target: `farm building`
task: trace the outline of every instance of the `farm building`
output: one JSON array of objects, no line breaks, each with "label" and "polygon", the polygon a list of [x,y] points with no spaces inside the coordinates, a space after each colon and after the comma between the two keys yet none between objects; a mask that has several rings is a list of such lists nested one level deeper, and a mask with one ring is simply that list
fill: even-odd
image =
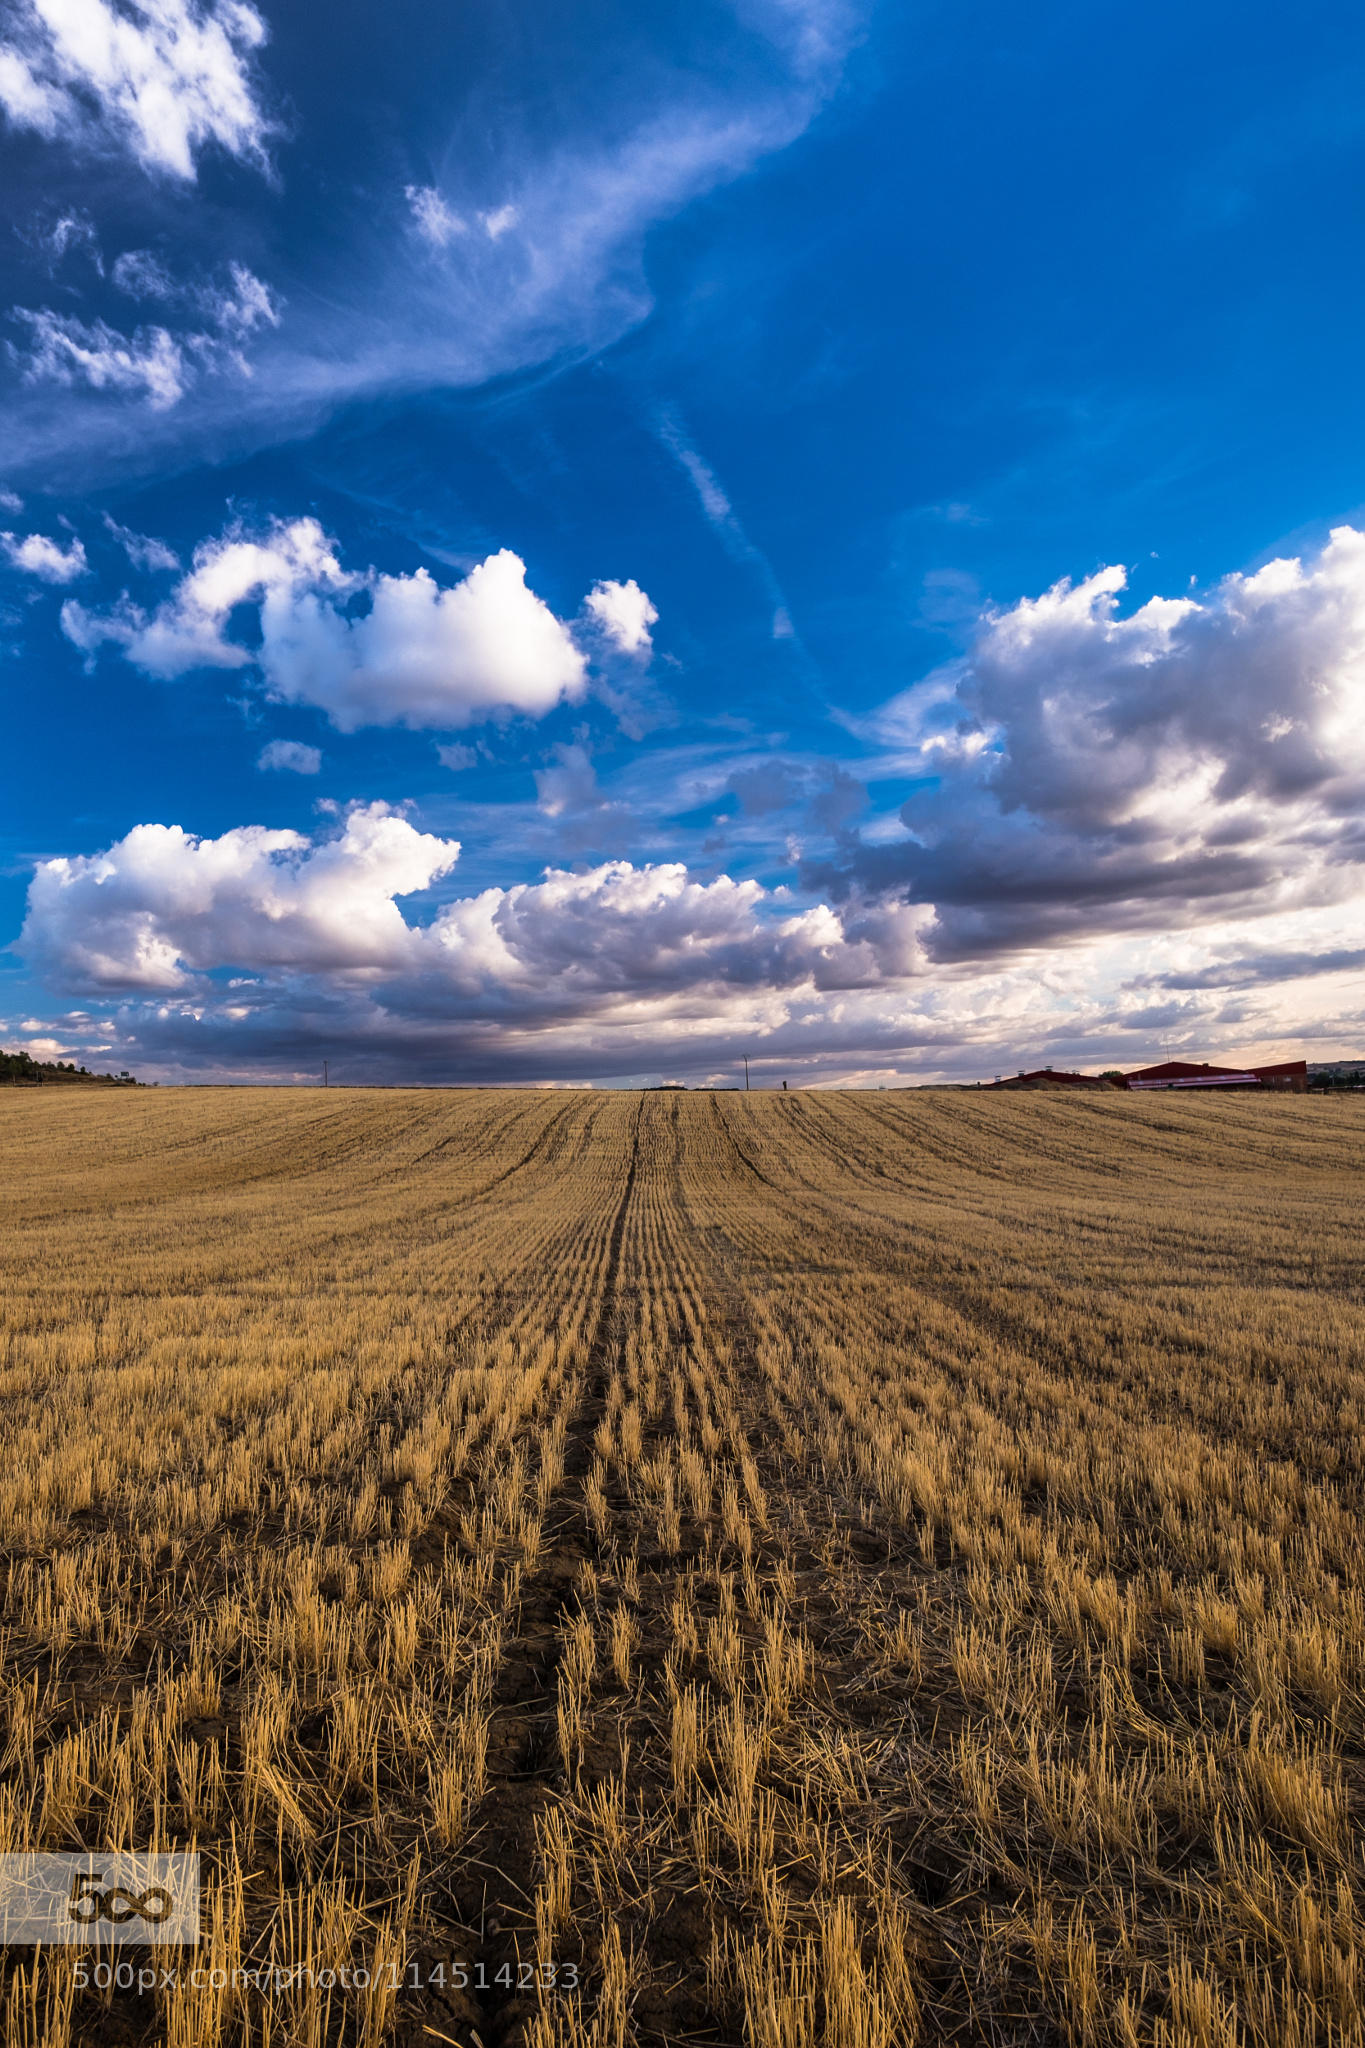
[{"label": "farm building", "polygon": [[1206,1063],[1170,1061],[1124,1074],[1112,1072],[1095,1076],[1046,1068],[998,1078],[984,1086],[1001,1089],[1101,1089],[1113,1087],[1141,1090],[1200,1087],[1239,1088],[1254,1087],[1306,1092],[1308,1081],[1307,1063],[1301,1060],[1266,1066],[1217,1066]]},{"label": "farm building", "polygon": [[1047,1068],[998,1079],[986,1085],[992,1088],[1019,1089],[1074,1088],[1105,1088],[1115,1085],[1123,1085],[1105,1077],[1086,1075]]},{"label": "farm building", "polygon": [[1260,1067],[1214,1066],[1204,1063],[1170,1061],[1124,1075],[1122,1086],[1137,1090],[1200,1087],[1256,1087],[1307,1092],[1307,1067],[1304,1059]]}]

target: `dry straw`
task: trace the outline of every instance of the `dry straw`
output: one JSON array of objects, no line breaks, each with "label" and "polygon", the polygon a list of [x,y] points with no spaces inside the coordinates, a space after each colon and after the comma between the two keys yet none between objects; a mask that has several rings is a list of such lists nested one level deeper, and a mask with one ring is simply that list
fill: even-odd
[{"label": "dry straw", "polygon": [[[1360,2048],[1365,1605],[1362,1547],[1361,1108],[1352,1102],[906,1095],[786,1097],[198,1092],[91,1096],[15,1093],[0,1121],[0,1534],[5,1552],[0,1849],[197,1845],[206,1856],[204,1982],[156,1991],[135,2024],[176,2048],[474,2039],[581,2048],[722,2038],[761,2048],[901,2048],[944,2041],[1220,2048]],[[13,1953],[3,1968],[3,2042],[62,2048],[134,2022],[60,1956]]]}]

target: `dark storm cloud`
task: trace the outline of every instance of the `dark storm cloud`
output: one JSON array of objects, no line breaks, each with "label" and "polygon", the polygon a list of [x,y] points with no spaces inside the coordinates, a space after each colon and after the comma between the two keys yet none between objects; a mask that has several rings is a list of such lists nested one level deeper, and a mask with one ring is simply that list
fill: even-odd
[{"label": "dark storm cloud", "polygon": [[890,892],[936,909],[924,942],[935,959],[961,960],[1108,932],[1143,930],[1337,898],[1355,890],[1365,788],[1365,535],[1341,527],[1313,561],[1274,561],[1253,576],[1231,576],[1203,599],[1153,600],[1125,619],[1116,610],[1124,572],[1113,570],[985,617],[967,658],[887,706],[874,732],[918,786],[899,812],[908,837],[809,868],[808,882],[833,893]]}]

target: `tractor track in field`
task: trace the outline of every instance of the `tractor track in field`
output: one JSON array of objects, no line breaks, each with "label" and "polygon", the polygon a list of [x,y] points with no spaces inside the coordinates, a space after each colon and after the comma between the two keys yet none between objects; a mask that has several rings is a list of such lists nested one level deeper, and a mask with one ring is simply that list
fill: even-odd
[{"label": "tractor track in field", "polygon": [[[477,1955],[469,1958],[477,2031],[484,2048],[517,2048],[537,2008],[534,1993],[517,1988],[517,1968],[533,1951],[537,1818],[565,1781],[556,1728],[562,1628],[582,1562],[598,1552],[585,1501],[585,1482],[592,1463],[592,1442],[610,1379],[613,1357],[622,1340],[620,1276],[625,1235],[638,1183],[644,1098],[636,1113],[626,1177],[609,1232],[598,1314],[565,1447],[563,1481],[547,1512],[546,1538],[536,1568],[524,1578],[518,1597],[516,1633],[506,1639],[491,1700],[486,1791],[474,1818],[466,1854],[460,1859],[468,1874],[455,1901],[463,1928],[477,1937]],[[498,1974],[510,1970],[511,1982],[497,1983]]]}]

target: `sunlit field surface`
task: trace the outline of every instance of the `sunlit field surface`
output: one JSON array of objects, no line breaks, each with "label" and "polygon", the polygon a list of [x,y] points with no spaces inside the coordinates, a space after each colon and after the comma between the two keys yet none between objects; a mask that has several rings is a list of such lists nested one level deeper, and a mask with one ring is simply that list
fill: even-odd
[{"label": "sunlit field surface", "polygon": [[207,1861],[200,1985],[77,1989],[74,1952],[8,1952],[4,2041],[217,2043],[752,2044],[752,2048],[896,2048],[909,2043],[1161,2043],[1163,2048],[1346,2048],[1363,2041],[1361,1839],[1365,1648],[1361,1511],[1365,1103],[1349,1100],[904,1093],[759,1095],[49,1090],[0,1097],[0,1533],[5,1575],[0,1848],[200,1847]]}]

